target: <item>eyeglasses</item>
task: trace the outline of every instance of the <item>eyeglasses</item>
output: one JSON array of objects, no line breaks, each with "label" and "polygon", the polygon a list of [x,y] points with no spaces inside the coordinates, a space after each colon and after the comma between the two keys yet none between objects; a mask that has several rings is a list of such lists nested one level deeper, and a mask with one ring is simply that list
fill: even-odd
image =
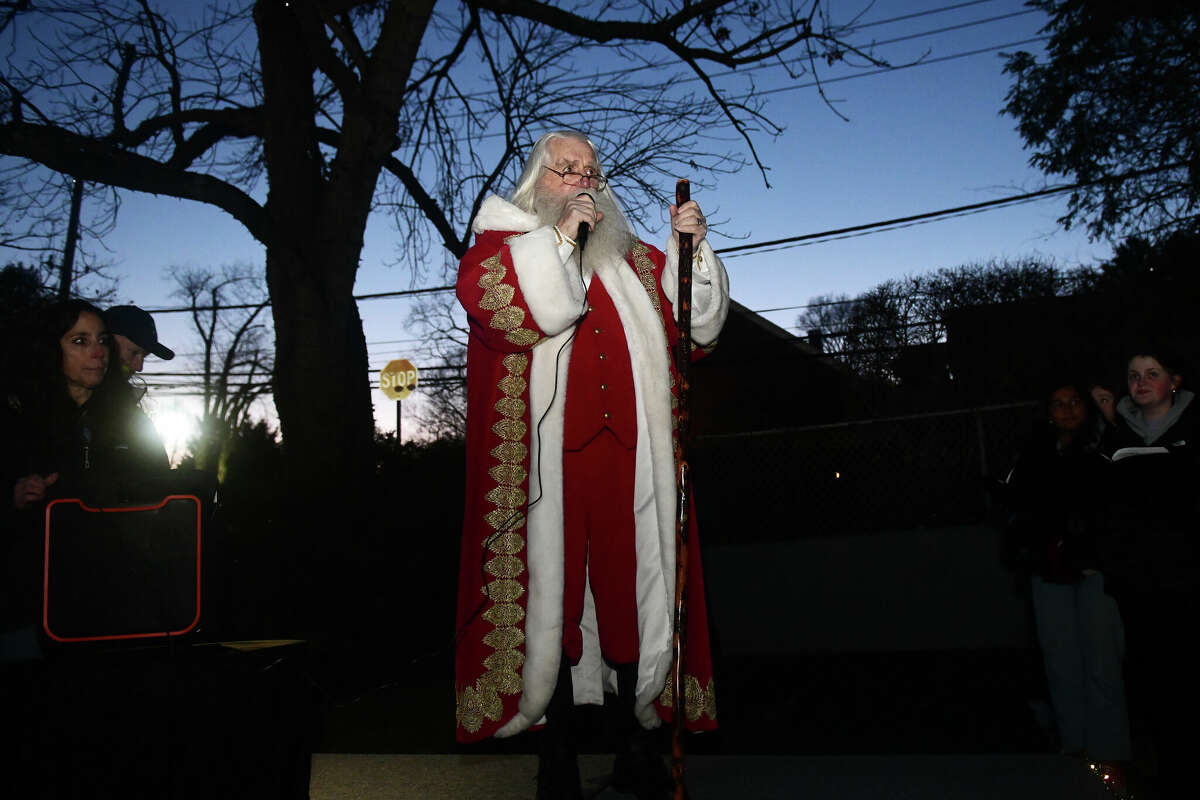
[{"label": "eyeglasses", "polygon": [[542,165],[548,170],[559,176],[565,185],[576,186],[583,186],[585,180],[591,181],[591,187],[601,192],[605,188],[608,179],[597,171],[587,168],[582,173],[571,170],[559,171],[547,165]]}]

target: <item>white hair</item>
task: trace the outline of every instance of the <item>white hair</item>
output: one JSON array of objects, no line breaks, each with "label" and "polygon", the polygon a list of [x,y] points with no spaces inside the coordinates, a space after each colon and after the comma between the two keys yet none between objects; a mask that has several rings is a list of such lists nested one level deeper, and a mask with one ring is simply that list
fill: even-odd
[{"label": "white hair", "polygon": [[[548,132],[540,137],[531,149],[523,171],[509,199],[512,204],[529,213],[536,214],[534,199],[536,186],[543,173],[543,167],[550,166],[547,153],[549,142],[559,138],[575,139],[589,146],[596,158],[596,166],[601,174],[605,174],[600,158],[599,152],[593,142],[584,134],[578,131],[563,129]],[[630,228],[627,218],[610,185],[606,182],[605,188],[598,192],[608,198],[619,215],[626,228]]]}]

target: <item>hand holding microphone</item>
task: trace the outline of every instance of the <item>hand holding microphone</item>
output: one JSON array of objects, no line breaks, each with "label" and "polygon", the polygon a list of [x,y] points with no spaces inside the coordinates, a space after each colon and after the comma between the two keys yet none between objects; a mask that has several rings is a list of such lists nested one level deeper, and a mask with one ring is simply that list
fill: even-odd
[{"label": "hand holding microphone", "polygon": [[596,208],[595,191],[591,189],[582,189],[567,201],[557,225],[560,231],[576,240],[578,249],[582,251],[586,243],[588,235],[592,227],[603,218],[603,213]]}]

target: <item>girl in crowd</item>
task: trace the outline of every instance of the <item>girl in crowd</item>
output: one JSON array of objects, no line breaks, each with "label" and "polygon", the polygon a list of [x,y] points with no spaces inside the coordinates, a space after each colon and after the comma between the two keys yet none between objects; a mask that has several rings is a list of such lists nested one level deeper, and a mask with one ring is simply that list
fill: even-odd
[{"label": "girl in crowd", "polygon": [[[1102,448],[1112,457],[1108,533],[1101,541],[1101,555],[1126,621],[1129,638],[1129,692],[1135,711],[1141,709],[1157,756],[1158,796],[1184,796],[1194,791],[1194,778],[1188,775],[1200,700],[1191,659],[1185,655],[1200,605],[1200,562],[1196,541],[1198,468],[1196,463],[1197,405],[1193,393],[1183,388],[1184,373],[1178,357],[1155,344],[1135,348],[1125,365],[1128,395],[1116,403],[1101,402],[1111,426]],[[1099,391],[1100,401],[1112,401]]]},{"label": "girl in crowd", "polygon": [[1055,384],[1047,399],[1047,425],[1037,433],[1008,479],[1014,510],[1014,528],[1028,554],[1034,614],[1061,750],[1119,768],[1132,758],[1122,667],[1125,647],[1123,622],[1115,600],[1105,591],[1105,575],[1099,571],[1094,544],[1103,504],[1102,485],[1107,462],[1099,452],[1099,414],[1094,413],[1087,390],[1080,384],[1065,382]]},{"label": "girl in crowd", "polygon": [[1106,434],[1106,446],[1110,452],[1122,447],[1158,445],[1185,448],[1196,424],[1196,412],[1193,393],[1182,387],[1183,378],[1179,357],[1157,346],[1145,346],[1128,358],[1126,375],[1129,394],[1114,404],[1112,394],[1098,387],[1092,392],[1111,427]]}]

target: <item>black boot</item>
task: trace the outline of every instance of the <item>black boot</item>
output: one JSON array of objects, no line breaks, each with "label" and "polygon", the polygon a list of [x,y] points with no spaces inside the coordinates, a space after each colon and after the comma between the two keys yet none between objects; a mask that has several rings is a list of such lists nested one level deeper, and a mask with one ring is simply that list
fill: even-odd
[{"label": "black boot", "polygon": [[536,800],[582,800],[582,792],[574,737],[572,728],[573,690],[570,673],[570,664],[564,652],[562,657],[554,693],[546,712],[547,724],[540,734],[541,739],[539,753]]},{"label": "black boot", "polygon": [[669,800],[673,793],[673,781],[664,760],[659,734],[662,729],[647,730],[642,727],[634,715],[636,696],[637,664],[624,664],[616,667],[618,685],[617,754],[613,767],[612,786],[618,791],[636,796],[640,800]]}]

